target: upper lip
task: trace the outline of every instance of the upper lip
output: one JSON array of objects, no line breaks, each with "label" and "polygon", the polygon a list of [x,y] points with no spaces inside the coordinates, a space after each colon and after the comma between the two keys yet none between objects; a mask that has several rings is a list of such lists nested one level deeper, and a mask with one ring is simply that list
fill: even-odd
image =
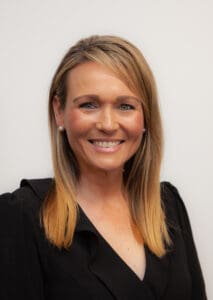
[{"label": "upper lip", "polygon": [[124,142],[124,140],[122,139],[116,139],[102,138],[93,138],[95,139],[90,139],[87,141],[92,142]]}]

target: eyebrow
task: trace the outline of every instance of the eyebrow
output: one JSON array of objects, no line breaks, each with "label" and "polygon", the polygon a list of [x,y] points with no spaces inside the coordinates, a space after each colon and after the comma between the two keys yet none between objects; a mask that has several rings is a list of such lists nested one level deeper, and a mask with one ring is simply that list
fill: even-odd
[{"label": "eyebrow", "polygon": [[[83,98],[87,98],[94,101],[100,101],[100,97],[98,95],[94,94],[87,94],[83,95],[76,97],[73,99],[73,103],[74,103],[82,99]],[[125,100],[130,99],[136,100],[137,102],[141,103],[141,100],[138,98],[134,96],[124,95],[120,95],[122,96],[119,96],[115,98],[117,101],[121,101]]]}]

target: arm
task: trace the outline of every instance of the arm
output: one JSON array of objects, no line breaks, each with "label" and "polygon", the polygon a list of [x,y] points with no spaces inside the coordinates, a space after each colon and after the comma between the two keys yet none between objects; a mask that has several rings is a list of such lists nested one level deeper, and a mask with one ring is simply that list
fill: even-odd
[{"label": "arm", "polygon": [[175,198],[177,206],[177,209],[178,217],[185,245],[186,252],[187,254],[188,264],[190,271],[192,282],[192,299],[195,300],[206,300],[207,298],[205,289],[205,285],[200,265],[196,248],[190,223],[187,211],[183,201],[180,196],[176,188],[170,184],[168,183],[167,183]]},{"label": "arm", "polygon": [[5,300],[20,299],[27,300],[31,299],[40,300],[44,300],[43,291],[43,284],[41,268],[33,230],[33,221],[25,214],[22,200],[17,197],[13,194],[7,194],[0,196],[0,285],[0,299]]}]

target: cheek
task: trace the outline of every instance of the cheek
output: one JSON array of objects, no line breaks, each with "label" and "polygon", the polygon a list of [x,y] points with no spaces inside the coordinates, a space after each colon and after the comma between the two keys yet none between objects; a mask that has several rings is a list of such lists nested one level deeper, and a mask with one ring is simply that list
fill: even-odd
[{"label": "cheek", "polygon": [[88,120],[86,120],[79,111],[75,110],[68,112],[65,118],[65,126],[69,139],[77,138],[84,134],[87,131],[88,127]]},{"label": "cheek", "polygon": [[142,114],[140,113],[139,113],[135,115],[134,118],[128,120],[126,123],[127,129],[128,127],[129,136],[136,139],[139,138],[143,137],[142,136],[144,125],[144,119]]}]

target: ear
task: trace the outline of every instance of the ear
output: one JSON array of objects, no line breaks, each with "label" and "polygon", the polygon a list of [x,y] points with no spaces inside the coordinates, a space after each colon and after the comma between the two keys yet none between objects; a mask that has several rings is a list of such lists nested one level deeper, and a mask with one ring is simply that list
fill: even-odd
[{"label": "ear", "polygon": [[58,96],[54,96],[53,102],[52,102],[55,118],[57,126],[63,126],[64,128],[64,110],[62,109],[60,101]]}]

